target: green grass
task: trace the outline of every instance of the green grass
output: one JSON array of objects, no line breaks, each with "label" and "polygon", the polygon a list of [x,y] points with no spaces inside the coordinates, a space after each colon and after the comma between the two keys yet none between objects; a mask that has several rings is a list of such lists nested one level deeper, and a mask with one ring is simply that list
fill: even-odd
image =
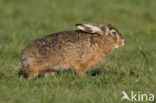
[{"label": "green grass", "polygon": [[[129,95],[131,91],[137,92],[154,94],[156,99],[156,12],[156,0],[100,0],[102,1],[94,0],[0,0],[0,103],[68,103],[72,102],[75,103],[121,103],[122,93],[122,91],[126,91]],[[61,72],[57,75],[36,79],[25,80],[19,81],[17,73],[20,66],[20,60],[21,52],[26,45],[32,41],[47,34],[60,31],[75,29],[74,23],[81,21],[99,23],[110,23],[116,26],[122,33],[126,39],[125,47],[115,50],[104,60],[103,64],[93,70],[93,71],[82,77],[75,75],[74,71]],[[143,55],[144,53],[147,58],[147,60]],[[126,99],[122,102],[128,102]]]}]

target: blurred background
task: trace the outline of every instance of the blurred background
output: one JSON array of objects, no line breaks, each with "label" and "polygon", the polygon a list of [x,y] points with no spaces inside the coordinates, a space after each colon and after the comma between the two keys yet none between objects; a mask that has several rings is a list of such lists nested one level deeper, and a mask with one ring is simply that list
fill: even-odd
[{"label": "blurred background", "polygon": [[[132,89],[137,90],[141,87],[143,88],[141,90],[147,93],[155,90],[156,80],[156,33],[156,0],[0,0],[0,102],[26,102],[30,97],[29,102],[49,102],[53,100],[60,103],[66,101],[66,103],[71,101],[84,102],[99,102],[97,103],[103,102],[107,103],[120,102],[121,95],[120,93],[123,89],[127,90]],[[76,29],[75,24],[75,23],[79,22],[90,22],[100,24],[108,23],[113,25],[118,28],[125,38],[126,42],[125,47],[117,50],[108,56],[105,63],[101,68],[106,68],[101,70],[103,71],[101,75],[95,78],[91,76],[82,78],[80,78],[72,73],[61,74],[61,75],[48,78],[43,78],[37,81],[29,80],[31,81],[18,81],[17,72],[20,67],[20,59],[21,53],[25,46],[35,39],[42,37],[48,34],[60,31]],[[126,74],[124,77],[120,74]],[[134,74],[134,76],[130,77],[129,76]],[[50,83],[51,79],[54,82]],[[53,84],[55,85],[53,88]]]}]

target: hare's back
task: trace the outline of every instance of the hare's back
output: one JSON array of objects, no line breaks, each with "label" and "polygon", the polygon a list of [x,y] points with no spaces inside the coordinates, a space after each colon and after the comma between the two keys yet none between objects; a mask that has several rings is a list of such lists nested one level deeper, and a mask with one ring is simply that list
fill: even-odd
[{"label": "hare's back", "polygon": [[73,51],[73,50],[78,52],[79,50],[83,50],[87,48],[89,41],[88,41],[91,37],[92,35],[88,33],[78,30],[72,31],[65,31],[52,34],[50,34],[46,36],[36,40],[29,44],[25,49],[25,51],[30,51],[34,53],[32,54],[42,55],[47,56],[45,55],[49,56],[48,55],[60,52],[68,52]]}]

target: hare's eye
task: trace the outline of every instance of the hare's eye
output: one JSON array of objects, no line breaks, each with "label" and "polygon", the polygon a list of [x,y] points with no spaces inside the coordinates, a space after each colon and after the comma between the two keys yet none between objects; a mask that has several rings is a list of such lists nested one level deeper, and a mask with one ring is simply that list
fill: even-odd
[{"label": "hare's eye", "polygon": [[116,32],[112,32],[113,35],[117,35],[117,33]]}]

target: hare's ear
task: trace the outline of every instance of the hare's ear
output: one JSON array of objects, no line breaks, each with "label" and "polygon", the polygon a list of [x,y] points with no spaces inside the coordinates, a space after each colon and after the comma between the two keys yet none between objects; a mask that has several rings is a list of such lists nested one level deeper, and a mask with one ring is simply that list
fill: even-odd
[{"label": "hare's ear", "polygon": [[102,34],[102,31],[100,27],[98,27],[100,26],[95,24],[89,23],[78,23],[77,22],[76,27],[83,31],[90,33],[95,33]]}]

